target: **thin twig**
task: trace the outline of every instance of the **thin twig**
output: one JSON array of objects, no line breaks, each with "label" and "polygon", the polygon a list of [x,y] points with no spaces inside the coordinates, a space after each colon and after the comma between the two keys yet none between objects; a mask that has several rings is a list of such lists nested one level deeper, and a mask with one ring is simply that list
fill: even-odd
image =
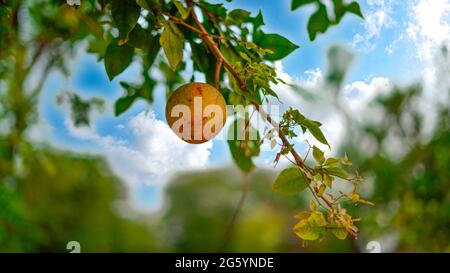
[{"label": "thin twig", "polygon": [[182,19],[172,15],[168,14],[166,14],[172,21],[178,24],[182,25],[187,28],[199,34],[201,35],[199,36],[208,36],[217,39],[227,40],[231,40],[235,41],[238,40],[230,37],[229,37],[212,34],[198,29],[190,25],[184,21]]},{"label": "thin twig", "polygon": [[218,59],[216,63],[216,67],[214,80],[214,84],[216,89],[220,89],[220,74],[223,61],[222,59]]}]

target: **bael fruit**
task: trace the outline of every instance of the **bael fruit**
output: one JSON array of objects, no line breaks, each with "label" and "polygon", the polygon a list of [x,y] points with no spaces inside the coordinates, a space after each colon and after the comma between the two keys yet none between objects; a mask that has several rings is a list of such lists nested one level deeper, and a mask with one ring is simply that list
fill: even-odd
[{"label": "bael fruit", "polygon": [[226,103],[224,98],[218,90],[209,84],[203,83],[189,83],[179,87],[172,93],[167,102],[165,113],[168,124],[178,137],[187,142],[193,144],[198,144],[206,142],[216,136],[222,129],[226,120]]}]

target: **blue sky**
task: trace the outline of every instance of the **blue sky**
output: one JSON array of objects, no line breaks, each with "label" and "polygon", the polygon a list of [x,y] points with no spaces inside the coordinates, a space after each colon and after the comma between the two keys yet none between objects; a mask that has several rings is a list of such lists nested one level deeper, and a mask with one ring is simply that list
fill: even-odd
[{"label": "blue sky", "polygon": [[[133,205],[147,208],[159,204],[161,199],[160,191],[173,169],[183,170],[209,168],[229,164],[231,160],[225,140],[192,147],[178,141],[165,126],[164,111],[164,87],[157,87],[154,106],[142,102],[137,103],[121,117],[113,117],[113,103],[123,93],[118,83],[123,79],[131,80],[136,78],[140,71],[139,64],[133,65],[113,81],[109,81],[102,63],[97,61],[95,56],[79,53],[73,61],[71,67],[71,74],[67,79],[57,73],[51,75],[40,98],[39,112],[48,133],[46,140],[56,146],[78,152],[104,155],[118,174],[130,188]],[[261,9],[265,21],[264,32],[280,33],[301,47],[276,66],[279,71],[288,80],[317,88],[322,72],[326,70],[326,51],[331,45],[340,44],[353,52],[356,56],[350,73],[346,79],[348,94],[358,94],[349,96],[349,101],[358,112],[377,91],[393,83],[408,83],[428,76],[433,77],[435,68],[432,56],[440,43],[448,43],[450,5],[447,0],[429,0],[401,1],[376,0],[360,1],[366,20],[350,15],[346,16],[340,25],[331,29],[314,42],[307,40],[306,21],[312,11],[312,7],[289,12],[290,0],[235,0],[224,4],[230,9],[239,8],[248,9],[254,16]],[[55,95],[64,90],[75,91],[85,97],[97,96],[105,99],[107,109],[102,113],[96,113],[92,118],[93,124],[91,128],[75,128],[70,124],[68,108],[55,104]],[[280,86],[279,91],[287,93],[283,97],[294,105],[307,110],[313,117],[317,117],[326,125],[325,130],[335,135],[342,130],[337,119],[332,116],[317,112],[314,107],[303,106],[301,100],[291,98],[290,91]],[[259,165],[270,167],[269,162],[275,153],[264,153],[258,160]],[[181,153],[187,153],[191,156],[187,163],[179,159]],[[333,141],[339,144],[339,135]]]}]

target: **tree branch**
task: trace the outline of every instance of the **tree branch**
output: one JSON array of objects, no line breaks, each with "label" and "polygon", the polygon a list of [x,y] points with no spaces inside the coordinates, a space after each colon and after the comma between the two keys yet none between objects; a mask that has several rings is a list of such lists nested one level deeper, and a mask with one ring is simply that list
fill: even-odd
[{"label": "tree branch", "polygon": [[223,61],[222,59],[217,59],[216,66],[214,81],[214,84],[216,89],[220,89],[220,73]]},{"label": "tree branch", "polygon": [[[245,92],[249,92],[246,84],[239,74],[228,61],[223,55],[217,46],[214,42],[209,35],[200,35],[205,44],[211,51],[217,60],[222,60],[224,66],[232,75],[238,83],[241,89]],[[291,146],[291,145],[285,134],[281,131],[278,123],[268,114],[266,112],[258,102],[252,100],[252,105],[258,110],[265,120],[269,122],[273,126],[277,132],[279,137],[282,141],[283,145],[287,147]],[[310,170],[303,162],[301,156],[297,153],[295,149],[291,149],[290,152],[294,159],[297,165],[305,174],[312,175]],[[191,11],[191,15],[194,22],[197,28],[203,33],[208,33],[202,24],[199,20],[192,8]],[[319,196],[330,208],[333,212],[335,210],[334,205],[324,196]],[[315,186],[313,194],[318,195],[319,189]],[[306,175],[306,178],[309,184],[313,181]]]}]

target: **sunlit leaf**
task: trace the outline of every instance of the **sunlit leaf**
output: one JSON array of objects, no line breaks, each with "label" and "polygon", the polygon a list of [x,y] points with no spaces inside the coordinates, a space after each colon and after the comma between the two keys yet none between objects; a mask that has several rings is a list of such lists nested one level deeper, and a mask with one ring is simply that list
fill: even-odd
[{"label": "sunlit leaf", "polygon": [[335,227],[337,228],[332,228],[331,231],[335,236],[337,238],[341,240],[347,239],[346,238],[348,234],[347,230],[345,228],[341,227]]},{"label": "sunlit leaf", "polygon": [[272,187],[272,191],[286,194],[293,194],[298,193],[304,191],[307,187],[308,183],[305,179],[301,170],[297,167],[288,168],[283,170],[279,175],[275,181]]},{"label": "sunlit leaf", "polygon": [[315,146],[313,146],[313,156],[316,161],[318,164],[322,164],[325,160],[324,156],[324,152],[320,150],[320,149]]},{"label": "sunlit leaf", "polygon": [[300,47],[293,43],[286,38],[278,34],[266,34],[260,31],[257,38],[254,42],[259,46],[266,49],[270,49],[274,53],[270,54],[269,53],[264,56],[265,59],[273,61],[283,59],[295,50]]},{"label": "sunlit leaf", "polygon": [[349,177],[349,174],[347,172],[340,168],[328,168],[324,170],[330,175],[338,177],[345,179]]},{"label": "sunlit leaf", "polygon": [[160,38],[160,44],[163,49],[168,61],[171,66],[173,70],[176,70],[183,57],[184,38],[183,35],[178,28],[173,22],[169,22],[164,25],[164,30]]}]

